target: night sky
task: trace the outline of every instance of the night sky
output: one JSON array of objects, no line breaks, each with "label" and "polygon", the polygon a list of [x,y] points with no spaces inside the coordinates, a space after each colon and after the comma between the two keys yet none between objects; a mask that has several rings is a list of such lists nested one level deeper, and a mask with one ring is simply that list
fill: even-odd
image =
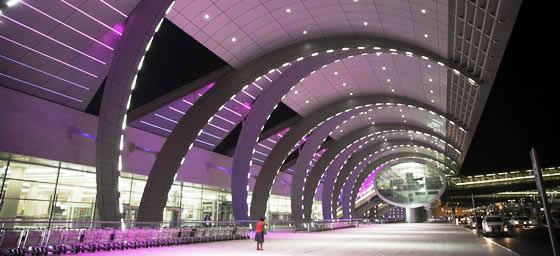
[{"label": "night sky", "polygon": [[[532,7],[530,1],[524,1],[509,42],[493,87],[461,172],[464,175],[519,169],[528,169],[531,165],[528,152],[532,146],[536,147],[541,158],[541,166],[560,166],[560,158],[556,156],[556,146],[560,144],[559,130],[554,120],[560,116],[557,96],[559,91],[553,83],[536,83],[527,70],[533,61],[526,61],[535,53],[527,49],[535,49],[527,42],[533,37],[527,37],[536,21],[530,17]],[[174,25],[166,20],[157,36],[144,64],[133,98],[132,109],[148,102],[172,90],[227,64]],[[284,111],[288,114],[275,114],[273,120],[278,122],[293,116],[293,111]],[[95,99],[87,112],[95,113]]]},{"label": "night sky", "polygon": [[542,60],[536,60],[539,50],[547,47],[538,41],[547,39],[537,36],[541,34],[536,29],[542,21],[535,18],[533,14],[536,7],[535,1],[524,1],[520,11],[493,87],[462,169],[461,174],[469,174],[501,171],[513,169],[531,169],[529,151],[531,147],[535,147],[541,159],[541,165],[545,167],[560,166],[560,157],[558,157],[558,146],[560,142],[559,127],[556,120],[560,115],[559,101],[558,96],[560,92],[556,83],[548,81],[540,81],[546,72],[538,66],[542,65]]}]

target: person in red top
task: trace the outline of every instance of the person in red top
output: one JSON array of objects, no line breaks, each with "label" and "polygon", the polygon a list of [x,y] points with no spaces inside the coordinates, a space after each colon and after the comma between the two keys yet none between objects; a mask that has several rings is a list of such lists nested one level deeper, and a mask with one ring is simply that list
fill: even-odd
[{"label": "person in red top", "polygon": [[265,228],[266,222],[265,224],[264,218],[259,218],[261,219],[257,222],[255,232],[256,230],[255,236],[255,240],[257,243],[257,250],[263,250],[262,246],[264,242],[264,236],[266,232],[266,226]]}]

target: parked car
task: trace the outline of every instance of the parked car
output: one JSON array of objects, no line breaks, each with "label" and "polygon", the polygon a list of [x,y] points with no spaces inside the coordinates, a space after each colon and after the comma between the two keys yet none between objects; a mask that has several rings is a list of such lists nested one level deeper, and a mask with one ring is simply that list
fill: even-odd
[{"label": "parked car", "polygon": [[483,218],[482,225],[482,232],[484,235],[495,234],[504,234],[504,235],[509,233],[509,229],[506,224],[505,220],[502,216],[496,215],[488,215]]},{"label": "parked car", "polygon": [[533,220],[528,217],[524,216],[514,216],[509,220],[509,224],[513,227],[525,227],[537,225],[536,220]]}]

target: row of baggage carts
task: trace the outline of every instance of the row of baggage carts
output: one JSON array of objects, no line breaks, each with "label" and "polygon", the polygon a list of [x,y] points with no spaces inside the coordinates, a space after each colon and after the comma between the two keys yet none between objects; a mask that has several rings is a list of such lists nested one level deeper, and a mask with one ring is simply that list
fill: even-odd
[{"label": "row of baggage carts", "polygon": [[241,239],[248,239],[250,231],[249,227],[230,226],[232,227],[194,227],[172,228],[136,228],[124,229],[102,228],[74,229],[8,229],[0,230],[0,255],[21,256],[25,255],[72,254],[83,252],[91,252],[117,250],[179,245],[194,243]]}]

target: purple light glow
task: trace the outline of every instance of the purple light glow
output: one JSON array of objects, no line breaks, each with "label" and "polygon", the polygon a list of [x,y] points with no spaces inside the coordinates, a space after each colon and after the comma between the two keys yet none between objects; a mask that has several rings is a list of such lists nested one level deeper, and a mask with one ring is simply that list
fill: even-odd
[{"label": "purple light glow", "polygon": [[69,49],[84,56],[101,64],[106,65],[106,62],[100,60],[77,49],[74,48],[60,41],[45,34],[26,25],[20,22],[5,15],[1,14],[0,15],[0,16],[8,20],[33,32],[51,40],[52,41]]},{"label": "purple light glow", "polygon": [[84,33],[73,27],[68,25],[61,21],[49,15],[38,9],[23,1],[19,2],[30,8],[36,11],[62,25],[68,28],[85,37],[99,44],[112,51],[114,50],[113,48],[106,44]]},{"label": "purple light glow", "polygon": [[119,23],[116,24],[112,27],[117,31],[121,33],[121,34],[124,33],[125,26],[123,25],[125,24]]},{"label": "purple light glow", "polygon": [[0,35],[0,38],[22,47],[26,49],[41,55],[45,57],[55,61],[66,66],[76,70],[93,77],[98,79],[98,76],[96,75],[79,68],[69,64],[51,56],[27,46],[15,41]]},{"label": "purple light glow", "polygon": [[94,17],[88,14],[80,9],[69,3],[64,0],[59,0],[68,6],[81,13],[89,18],[93,20],[99,24],[111,30],[120,36],[122,36],[122,33],[104,23],[100,21]]},{"label": "purple light glow", "polygon": [[383,163],[383,164],[376,168],[366,179],[360,188],[358,193],[357,197],[361,197],[371,189],[375,181],[375,178],[378,172],[386,166],[386,163]]}]

